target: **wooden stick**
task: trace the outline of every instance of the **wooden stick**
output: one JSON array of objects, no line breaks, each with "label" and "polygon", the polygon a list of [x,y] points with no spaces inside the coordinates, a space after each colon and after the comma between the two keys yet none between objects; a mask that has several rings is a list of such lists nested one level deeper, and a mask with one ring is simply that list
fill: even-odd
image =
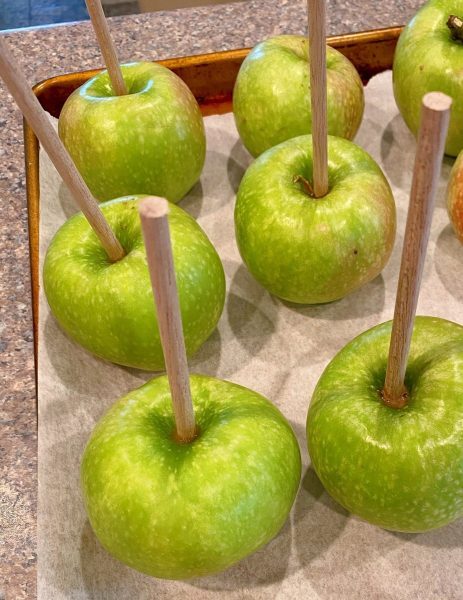
[{"label": "wooden stick", "polygon": [[442,162],[450,115],[451,98],[439,92],[431,92],[423,97],[420,129],[418,137],[413,176],[396,300],[385,382],[382,395],[385,403],[394,408],[401,408],[406,404],[408,395],[404,381],[413,327],[430,230],[437,184]]},{"label": "wooden stick", "polygon": [[87,8],[98,43],[108,72],[112,87],[117,95],[127,95],[127,90],[118,59],[116,49],[112,39],[102,6],[101,0],[86,0]]},{"label": "wooden stick", "polygon": [[0,36],[0,74],[11,94],[62,178],[72,194],[77,205],[84,214],[100,240],[111,261],[116,261],[122,258],[125,253],[106,220],[96,200],[94,199],[76,168],[71,158],[36,97],[29,86],[23,74],[15,63],[2,36]]},{"label": "wooden stick", "polygon": [[327,127],[327,100],[326,67],[326,21],[325,0],[308,0],[310,73],[312,122],[313,166],[313,185],[315,197],[324,197],[328,191]]},{"label": "wooden stick", "polygon": [[178,441],[184,443],[191,441],[196,435],[195,416],[191,396],[187,361],[176,282],[167,214],[169,205],[166,199],[155,197],[146,197],[139,204],[139,211],[145,243],[148,264],[153,292],[157,309],[157,316],[172,400]]}]

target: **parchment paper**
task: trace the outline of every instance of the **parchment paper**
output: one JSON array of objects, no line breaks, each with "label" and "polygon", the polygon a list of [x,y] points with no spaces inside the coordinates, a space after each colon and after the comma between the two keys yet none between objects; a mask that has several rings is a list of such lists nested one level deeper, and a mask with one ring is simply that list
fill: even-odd
[{"label": "parchment paper", "polygon": [[[102,549],[93,534],[83,509],[79,486],[79,459],[94,424],[115,400],[152,376],[148,373],[133,371],[98,360],[74,344],[57,328],[42,293],[40,301],[39,346],[39,441],[38,582],[39,598],[44,600],[75,599],[207,599],[211,598],[342,599],[394,600],[399,599],[461,599],[463,595],[463,520],[436,531],[420,535],[389,533],[354,518],[328,496],[309,464],[305,440],[305,417],[314,386],[327,363],[349,340],[366,329],[392,316],[415,148],[415,142],[398,113],[392,94],[390,71],[374,78],[366,88],[366,112],[356,141],[378,161],[392,185],[398,209],[398,232],[393,256],[381,276],[343,300],[323,306],[293,307],[273,298],[253,280],[241,262],[234,240],[233,213],[235,192],[250,158],[239,140],[231,115],[206,118],[208,149],[206,165],[200,182],[180,205],[197,218],[220,254],[227,276],[227,302],[217,330],[190,363],[191,370],[231,380],[262,393],[278,405],[293,426],[300,443],[303,459],[303,479],[291,516],[278,537],[260,551],[217,576],[182,582],[163,581],[144,576],[120,564]],[[418,312],[463,322],[463,248],[453,235],[445,209],[444,194],[452,160],[445,159],[423,280]],[[41,199],[40,248],[42,259],[52,234],[74,210],[68,194],[43,152],[41,158]]]}]

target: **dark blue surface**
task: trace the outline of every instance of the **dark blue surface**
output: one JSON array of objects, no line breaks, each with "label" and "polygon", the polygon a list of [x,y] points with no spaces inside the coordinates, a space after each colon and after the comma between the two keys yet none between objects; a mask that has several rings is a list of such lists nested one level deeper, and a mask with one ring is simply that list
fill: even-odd
[{"label": "dark blue surface", "polygon": [[[0,30],[10,29],[84,20],[89,19],[85,4],[85,0],[0,0]],[[105,7],[105,12],[107,16],[114,14],[122,14],[138,12],[138,4],[132,0],[128,0],[123,4]]]}]

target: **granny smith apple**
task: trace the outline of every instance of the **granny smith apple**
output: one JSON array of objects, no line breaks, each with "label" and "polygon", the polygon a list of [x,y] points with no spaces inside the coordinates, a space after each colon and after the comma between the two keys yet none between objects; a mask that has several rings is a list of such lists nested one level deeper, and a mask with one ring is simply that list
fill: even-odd
[{"label": "granny smith apple", "polygon": [[418,532],[442,526],[463,516],[463,326],[439,318],[416,317],[405,380],[409,396],[407,405],[401,409],[390,408],[382,402],[381,393],[384,383],[391,331],[391,322],[379,325],[360,335],[343,348],[324,371],[316,387],[310,406],[307,419],[308,450],[315,470],[329,494],[352,513],[382,528],[407,532]]},{"label": "granny smith apple", "polygon": [[450,175],[447,191],[447,205],[449,216],[458,239],[463,243],[463,150],[459,155],[452,168]]},{"label": "granny smith apple", "polygon": [[[47,251],[43,269],[44,290],[52,313],[64,331],[79,344],[98,356],[119,364],[149,370],[164,369],[164,362],[140,222],[137,210],[138,197],[130,196],[101,204],[103,213],[127,254],[124,258],[114,263],[110,262],[101,244],[82,213],[75,214],[58,230]],[[213,331],[220,317],[224,305],[225,291],[225,279],[222,264],[213,246],[196,221],[180,208],[171,204],[169,208],[169,222],[172,240],[174,261],[187,354],[192,355]]]},{"label": "granny smith apple", "polygon": [[103,71],[72,93],[64,105],[59,118],[59,134],[86,183],[95,197],[101,201],[132,194],[146,194],[164,197],[173,202],[179,201],[199,179],[204,164],[206,143],[203,119],[198,105],[192,93],[183,81],[170,70],[155,63],[142,62],[121,65],[122,74],[129,94],[118,96],[113,92],[107,71]]},{"label": "granny smith apple", "polygon": [[378,275],[388,260],[394,243],[396,223],[395,205],[390,187],[379,167],[365,151],[348,140],[328,136],[328,168],[329,192],[322,198],[311,197],[309,185],[312,179],[312,136],[301,136],[282,143],[264,153],[248,168],[239,187],[235,209],[235,231],[239,251],[251,274],[271,293],[285,300],[297,303],[326,303],[341,298]]},{"label": "granny smith apple", "polygon": [[416,135],[419,127],[421,102],[424,95],[432,91],[440,91],[452,97],[453,101],[449,129],[445,149],[445,153],[455,157],[463,147],[463,20],[459,32],[456,24],[448,23],[450,16],[463,17],[463,0],[429,0],[418,12],[401,33],[395,53],[393,68],[393,85],[395,98],[399,109],[408,127]]},{"label": "granny smith apple", "polygon": [[[253,156],[257,156],[269,148],[293,137],[310,133],[312,120],[309,72],[309,45],[306,37],[294,35],[280,35],[266,40],[258,44],[245,59],[238,74],[233,93],[233,109],[236,125],[243,143]],[[334,48],[327,47],[326,63],[327,67],[327,101],[328,133],[332,135],[352,139],[358,130],[364,110],[364,95],[362,82],[355,68],[350,61]]]},{"label": "granny smith apple", "polygon": [[168,380],[163,376],[153,379],[117,402],[98,423],[85,449],[81,467],[81,481],[86,510],[94,532],[105,549],[130,567],[159,578],[181,579],[205,575],[224,569],[264,545],[276,535],[286,520],[298,489],[301,466],[299,447],[291,428],[277,408],[261,395],[236,384],[204,376],[191,375],[190,382],[198,434],[192,442],[181,444],[174,440],[174,422]]}]

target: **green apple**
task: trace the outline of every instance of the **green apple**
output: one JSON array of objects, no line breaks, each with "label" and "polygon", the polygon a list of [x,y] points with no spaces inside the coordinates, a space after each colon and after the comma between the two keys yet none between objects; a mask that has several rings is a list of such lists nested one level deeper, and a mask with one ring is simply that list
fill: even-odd
[{"label": "green apple", "polygon": [[192,93],[183,81],[171,71],[155,63],[142,62],[126,64],[121,67],[128,94],[120,96],[114,95],[107,71],[100,73],[71,94],[64,105],[59,118],[59,134],[91,192],[100,202],[131,194],[144,194],[164,197],[173,202],[179,201],[199,179],[204,164],[206,144],[203,119],[198,105]]},{"label": "green apple", "polygon": [[407,532],[420,532],[445,525],[463,515],[463,326],[439,318],[416,317],[405,380],[409,395],[408,404],[402,409],[390,408],[383,403],[380,394],[384,383],[391,331],[391,322],[379,325],[360,335],[343,348],[326,368],[317,385],[310,406],[307,419],[308,450],[315,470],[330,495],[352,513],[382,528]]},{"label": "green apple", "polygon": [[[137,202],[140,197],[131,196],[101,204],[103,213],[126,252],[126,256],[118,262],[111,263],[98,239],[82,213],[75,214],[56,233],[47,251],[43,269],[44,290],[52,313],[64,331],[79,344],[98,356],[119,364],[149,370],[160,370],[164,368],[164,362],[140,222],[137,210]],[[214,330],[222,312],[225,296],[225,277],[220,259],[211,243],[195,220],[179,207],[170,204],[169,219],[181,313],[187,353],[192,355]]]},{"label": "green apple", "polygon": [[393,68],[393,85],[395,98],[399,109],[408,127],[416,136],[419,127],[422,97],[430,91],[440,91],[453,98],[450,124],[445,149],[446,154],[456,156],[463,147],[463,31],[460,31],[461,38],[457,39],[447,24],[450,16],[463,17],[463,0],[429,0],[418,12],[401,33],[395,53]]},{"label": "green apple", "polygon": [[174,440],[174,424],[168,380],[163,376],[153,379],[117,402],[98,423],[85,449],[81,467],[81,481],[86,510],[94,532],[105,549],[130,567],[159,578],[181,579],[205,575],[224,569],[261,547],[274,537],[285,522],[294,500],[299,485],[301,465],[299,448],[293,432],[281,413],[264,397],[242,386],[209,377],[194,375],[189,378],[199,434],[191,443],[181,444]]},{"label": "green apple", "polygon": [[[245,59],[238,74],[233,93],[233,109],[236,125],[243,143],[253,156],[257,156],[266,150],[286,140],[312,131],[312,122],[309,75],[309,56],[308,41],[304,36],[290,35],[282,35],[270,38],[258,44]],[[335,49],[327,46],[327,99],[328,133],[332,135],[352,139],[358,130],[364,110],[364,95],[362,82],[355,68],[350,61]]]},{"label": "green apple", "polygon": [[312,136],[301,136],[282,143],[264,153],[249,167],[239,187],[235,209],[235,231],[239,251],[251,274],[271,293],[285,300],[297,303],[326,303],[341,298],[378,275],[386,264],[394,244],[396,223],[395,206],[390,187],[379,167],[365,151],[351,142],[340,138],[328,137],[328,168],[329,190],[325,197],[315,199],[305,189],[312,178]]},{"label": "green apple", "polygon": [[462,151],[453,165],[449,180],[447,191],[447,205],[449,216],[458,239],[463,243],[463,151]]}]

